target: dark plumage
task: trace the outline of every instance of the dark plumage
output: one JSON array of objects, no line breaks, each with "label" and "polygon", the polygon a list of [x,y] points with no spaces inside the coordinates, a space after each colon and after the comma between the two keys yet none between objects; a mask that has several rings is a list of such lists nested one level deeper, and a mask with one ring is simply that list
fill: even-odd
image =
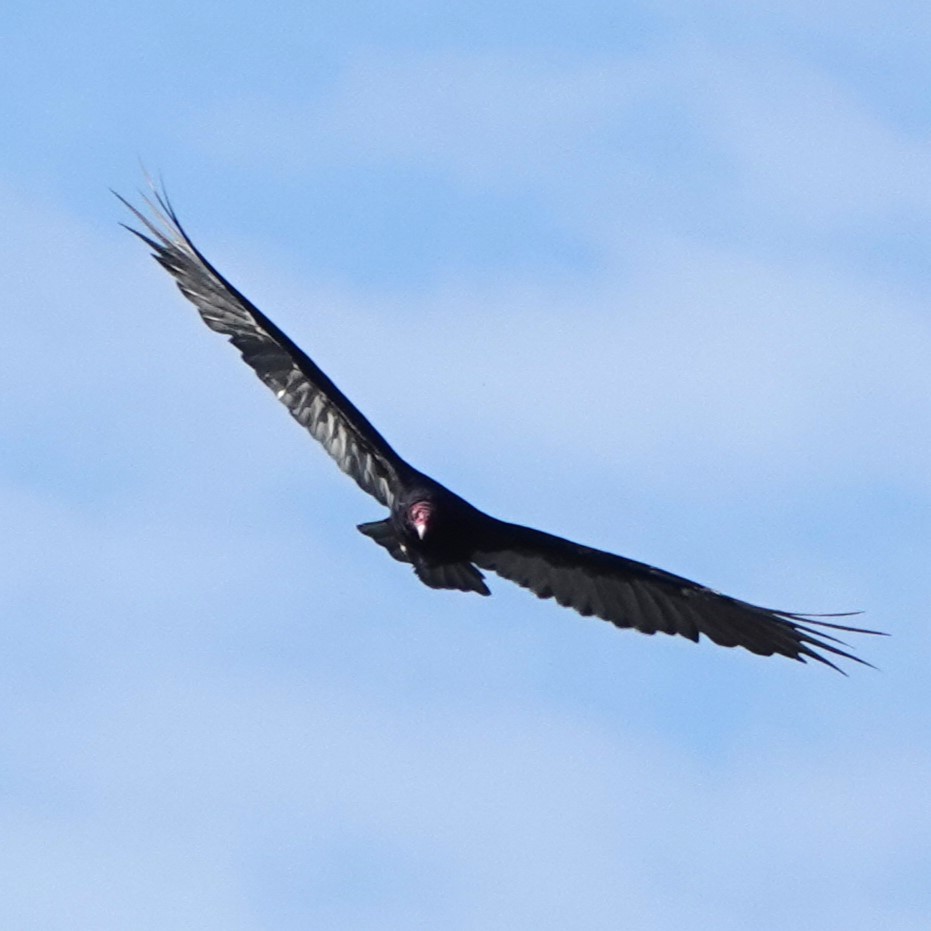
[{"label": "dark plumage", "polygon": [[121,198],[147,232],[130,229],[153,249],[155,258],[173,277],[209,327],[228,338],[249,365],[304,428],[319,441],[343,471],[391,512],[386,519],[360,525],[358,529],[402,562],[410,563],[419,579],[429,587],[490,594],[481,569],[491,571],[559,604],[640,632],[678,634],[697,642],[701,633],[722,646],[740,646],[760,655],[779,654],[802,662],[809,658],[839,668],[824,653],[859,662],[830,631],[878,633],[829,623],[816,616],[771,610],[746,603],[663,570],[486,515],[403,460],[364,416],[303,351],[224,278],[191,242],[164,194],[154,192],[154,200],[145,198],[152,215],[148,217]]}]

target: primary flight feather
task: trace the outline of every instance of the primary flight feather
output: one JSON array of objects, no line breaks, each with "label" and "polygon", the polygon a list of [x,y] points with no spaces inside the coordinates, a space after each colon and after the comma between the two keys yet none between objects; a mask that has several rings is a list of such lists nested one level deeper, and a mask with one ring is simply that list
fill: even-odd
[{"label": "primary flight feather", "polygon": [[809,658],[838,668],[826,654],[860,662],[830,631],[877,633],[818,620],[816,616],[772,610],[752,605],[660,569],[489,516],[404,461],[358,409],[296,344],[231,284],[208,261],[187,235],[163,192],[146,199],[149,217],[120,196],[144,229],[127,228],[151,247],[155,258],[174,277],[183,295],[194,304],[207,326],[228,338],[255,373],[350,477],[391,512],[387,518],[357,527],[398,560],[411,564],[418,578],[429,587],[490,594],[481,569],[487,570],[584,615],[594,615],[622,628],[682,635],[696,642],[702,634],[722,646],[739,646],[761,655],[779,654],[802,662]]}]

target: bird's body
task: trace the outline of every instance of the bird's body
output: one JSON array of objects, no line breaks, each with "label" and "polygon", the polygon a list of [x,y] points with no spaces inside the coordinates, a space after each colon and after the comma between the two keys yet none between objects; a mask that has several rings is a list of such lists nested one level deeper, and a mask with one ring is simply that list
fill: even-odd
[{"label": "bird's body", "polygon": [[654,567],[489,516],[404,461],[357,408],[295,343],[238,291],[204,257],[184,231],[166,198],[156,192],[149,204],[151,219],[124,201],[148,233],[131,230],[148,244],[210,328],[229,338],[255,373],[355,482],[389,510],[388,518],[359,525],[358,529],[388,551],[393,558],[411,564],[418,578],[429,587],[490,594],[481,570],[493,572],[563,606],[650,634],[660,631],[698,640],[701,633],[723,646],[741,646],[760,655],[780,654],[803,662],[807,657],[834,666],[823,653],[864,662],[840,647],[838,639],[826,630],[875,633],[825,622],[813,616],[760,608]]}]

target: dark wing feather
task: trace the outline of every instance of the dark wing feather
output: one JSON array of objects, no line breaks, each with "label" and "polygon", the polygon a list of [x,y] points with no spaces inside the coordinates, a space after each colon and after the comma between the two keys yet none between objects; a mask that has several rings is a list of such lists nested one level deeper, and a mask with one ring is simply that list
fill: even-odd
[{"label": "dark wing feather", "polygon": [[391,506],[397,494],[401,477],[411,471],[373,426],[324,373],[297,345],[293,342],[232,285],[207,260],[188,237],[166,197],[155,190],[154,200],[143,198],[151,212],[151,219],[116,194],[152,236],[127,227],[154,250],[154,257],[174,277],[182,293],[195,305],[207,326],[228,337],[250,367],[288,409],[294,418],[318,440],[343,471],[385,506]]},{"label": "dark wing feather", "polygon": [[701,633],[722,646],[740,646],[760,655],[780,654],[803,662],[807,657],[837,668],[836,664],[816,650],[869,665],[838,646],[838,639],[820,628],[859,633],[878,633],[816,620],[811,616],[766,609],[735,599],[681,577],[635,561],[597,550],[533,529],[485,518],[475,532],[476,548],[471,558],[480,568],[491,571],[530,590],[542,598],[550,598],[585,615],[594,615],[623,628],[634,628],[649,635],[658,632],[681,635],[698,642]]},{"label": "dark wing feather", "polygon": [[432,588],[473,592],[486,596],[490,595],[490,591],[484,581],[481,573],[468,561],[433,564],[419,560],[414,560],[414,570],[418,578],[426,585]]}]

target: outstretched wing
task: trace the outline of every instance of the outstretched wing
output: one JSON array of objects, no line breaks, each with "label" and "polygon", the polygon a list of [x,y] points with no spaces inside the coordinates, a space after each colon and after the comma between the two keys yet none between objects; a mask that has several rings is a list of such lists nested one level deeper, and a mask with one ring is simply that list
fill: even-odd
[{"label": "outstretched wing", "polygon": [[209,263],[185,232],[165,195],[154,190],[154,199],[144,198],[152,216],[148,217],[117,194],[151,236],[130,227],[126,227],[154,250],[153,256],[174,277],[182,293],[195,305],[208,328],[225,335],[241,353],[243,359],[289,410],[292,416],[316,438],[346,474],[384,505],[390,508],[397,494],[400,478],[411,470],[349,399],[335,385],[324,372],[294,343]]},{"label": "outstretched wing", "polygon": [[839,640],[823,629],[872,634],[879,632],[827,623],[806,615],[771,610],[743,602],[686,579],[636,561],[587,547],[540,531],[486,517],[476,529],[472,560],[478,565],[528,589],[541,598],[551,598],[585,616],[594,615],[623,628],[633,628],[648,634],[659,632],[682,635],[697,642],[702,634],[721,646],[740,646],[760,655],[778,654],[802,661],[810,658],[838,669],[834,662],[817,651],[871,665],[844,650]]}]

